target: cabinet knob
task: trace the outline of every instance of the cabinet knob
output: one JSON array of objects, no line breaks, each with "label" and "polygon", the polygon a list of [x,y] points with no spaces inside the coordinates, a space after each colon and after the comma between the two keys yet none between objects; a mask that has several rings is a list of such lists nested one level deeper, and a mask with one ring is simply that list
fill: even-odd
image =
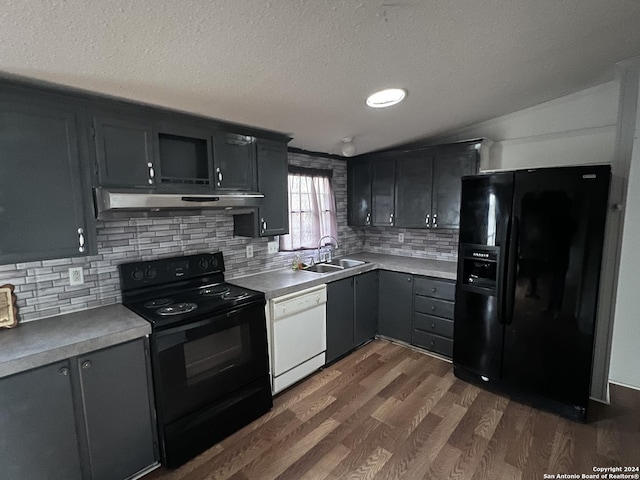
[{"label": "cabinet knob", "polygon": [[434,305],[432,305],[431,308],[432,311],[435,311],[436,310],[436,306]]},{"label": "cabinet knob", "polygon": [[407,282],[411,282],[412,281],[412,277],[407,277]]},{"label": "cabinet knob", "polygon": [[87,361],[83,361],[81,365],[81,368],[86,370],[90,368],[92,364],[90,361],[86,360]]},{"label": "cabinet knob", "polygon": [[59,370],[59,375],[66,376],[70,375],[69,374],[69,369],[66,367],[61,367]]},{"label": "cabinet knob", "polygon": [[435,342],[432,340],[430,343],[431,348],[432,347],[435,346]]},{"label": "cabinet knob", "polygon": [[434,287],[431,289],[432,293],[436,293],[437,292],[437,288],[435,287]]},{"label": "cabinet knob", "polygon": [[435,323],[432,323],[431,326],[432,329],[435,329],[436,327]]},{"label": "cabinet knob", "polygon": [[83,228],[78,228],[77,232],[78,234],[78,246],[79,244],[78,251],[81,252],[81,253],[85,251],[85,239],[84,232]]}]

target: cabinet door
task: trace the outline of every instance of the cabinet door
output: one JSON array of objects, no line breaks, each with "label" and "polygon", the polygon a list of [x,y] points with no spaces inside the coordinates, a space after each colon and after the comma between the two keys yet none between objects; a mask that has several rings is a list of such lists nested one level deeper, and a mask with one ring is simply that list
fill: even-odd
[{"label": "cabinet door", "polygon": [[354,345],[358,346],[367,341],[375,337],[378,325],[378,302],[377,298],[378,288],[378,276],[377,272],[369,272],[355,277],[355,322]]},{"label": "cabinet door", "polygon": [[1,479],[8,480],[43,479],[80,480],[82,476],[70,378],[70,370],[68,362],[59,362],[50,365],[0,379],[0,453]]},{"label": "cabinet door", "polygon": [[372,212],[371,201],[371,163],[369,159],[357,159],[348,161],[348,224],[351,226],[366,226],[371,225],[371,216]]},{"label": "cabinet door", "polygon": [[429,228],[431,222],[432,200],[432,158],[425,154],[409,153],[396,160],[396,212],[395,225],[399,227],[412,228]]},{"label": "cabinet door", "polygon": [[394,272],[384,271],[379,271],[379,334],[408,343],[411,343],[412,321],[413,279],[412,275]]},{"label": "cabinet door", "polygon": [[96,154],[96,159],[98,163],[98,181],[101,186],[130,187],[148,187],[155,184],[155,170],[153,150],[153,130],[150,124],[121,118],[104,116],[95,116],[94,121],[94,130]]},{"label": "cabinet door", "polygon": [[255,139],[249,136],[230,134],[220,134],[213,137],[213,145],[214,175],[216,190],[247,191],[256,191],[255,158]]},{"label": "cabinet door", "polygon": [[434,159],[433,173],[434,179],[432,228],[459,228],[460,201],[461,191],[461,176],[477,174],[477,151],[468,151],[461,153],[451,153],[437,154]]},{"label": "cabinet door", "polygon": [[354,348],[354,278],[352,277],[327,284],[327,305],[326,309],[327,319],[327,339],[326,362],[329,363],[349,352]]},{"label": "cabinet door", "polygon": [[150,404],[150,393],[147,372],[147,354],[144,347],[144,338],[91,353],[77,358],[82,380],[82,398],[86,422],[92,480],[126,478],[155,463],[157,458],[154,445],[154,426]]},{"label": "cabinet door", "polygon": [[84,193],[80,170],[75,113],[43,102],[33,106],[25,101],[13,102],[0,98],[0,233],[0,263],[8,263],[70,257],[87,254],[88,246],[85,242],[87,234],[84,213]]},{"label": "cabinet door", "polygon": [[378,226],[393,226],[395,209],[394,198],[395,163],[392,157],[384,156],[384,157],[372,159],[372,197],[373,225]]},{"label": "cabinet door", "polygon": [[288,160],[286,144],[282,143],[258,140],[257,147],[258,183],[259,191],[265,195],[262,206],[258,208],[259,218],[259,236],[265,236],[281,235],[289,233],[288,201]]}]

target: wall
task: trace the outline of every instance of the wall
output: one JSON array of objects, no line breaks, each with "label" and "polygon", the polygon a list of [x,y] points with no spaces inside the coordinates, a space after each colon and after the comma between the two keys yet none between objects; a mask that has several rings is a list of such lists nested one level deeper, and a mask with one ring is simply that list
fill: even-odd
[{"label": "wall", "polygon": [[[367,227],[365,233],[364,250],[368,252],[398,255],[429,259],[449,261],[457,261],[458,241],[458,230],[428,230],[385,227]],[[404,233],[404,242],[400,243],[398,237],[400,233]]]},{"label": "wall", "polygon": [[487,161],[481,165],[481,170],[517,169],[550,166],[560,166],[580,164],[609,163],[613,160],[616,141],[616,130],[618,110],[619,82],[611,81],[561,98],[471,126],[432,140],[432,143],[445,143],[474,138],[488,138],[494,142]]},{"label": "wall", "polygon": [[[51,260],[5,265],[0,265],[0,284],[11,283],[15,285],[21,321],[29,321],[51,316],[119,302],[121,298],[117,265],[121,263],[185,254],[222,251],[224,255],[227,279],[289,266],[293,258],[294,253],[267,254],[267,238],[253,239],[233,236],[233,217],[227,214],[211,213],[206,215],[145,219],[130,219],[118,221],[97,222],[98,252],[95,256]],[[347,191],[346,174],[346,162],[338,159],[317,158],[305,155],[291,154],[289,163],[317,168],[330,168],[334,170],[333,182],[338,210],[338,239],[340,243],[339,255],[347,255],[363,250],[364,230],[347,227],[346,214]],[[73,287],[69,286],[68,271],[69,266],[83,266],[85,285]],[[245,258],[245,247],[250,244],[254,246],[254,257],[250,259]]]},{"label": "wall", "polygon": [[638,250],[640,243],[640,170],[640,59],[635,59],[621,66],[621,75],[622,91],[618,157],[622,165],[627,164],[628,172],[628,181],[626,185],[626,198],[623,197],[624,225],[622,232],[615,310],[615,320],[613,326],[613,339],[610,372],[610,378],[612,382],[640,389],[640,325],[640,314],[638,308],[638,301],[640,261]]}]

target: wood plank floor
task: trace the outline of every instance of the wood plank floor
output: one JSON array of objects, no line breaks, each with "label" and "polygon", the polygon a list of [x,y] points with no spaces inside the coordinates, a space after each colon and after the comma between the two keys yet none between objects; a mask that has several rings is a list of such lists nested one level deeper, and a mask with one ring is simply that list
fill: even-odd
[{"label": "wood plank floor", "polygon": [[229,480],[446,479],[542,479],[544,474],[592,474],[594,467],[619,466],[640,466],[640,392],[612,385],[612,406],[593,403],[588,424],[580,424],[526,406],[468,384],[454,377],[451,364],[402,346],[381,340],[376,340],[274,399],[274,408],[267,414],[176,470],[158,469],[145,476],[145,480]]}]

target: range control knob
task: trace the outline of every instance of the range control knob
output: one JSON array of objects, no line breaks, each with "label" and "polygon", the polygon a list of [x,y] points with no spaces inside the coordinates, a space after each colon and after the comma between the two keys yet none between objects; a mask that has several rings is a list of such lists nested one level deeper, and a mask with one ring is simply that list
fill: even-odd
[{"label": "range control knob", "polygon": [[136,281],[139,281],[143,279],[144,277],[144,273],[143,271],[139,269],[135,269],[131,274],[132,279]]},{"label": "range control knob", "polygon": [[209,262],[210,267],[212,268],[216,268],[218,267],[218,263],[216,258],[215,256],[211,256]]},{"label": "range control knob", "polygon": [[157,272],[157,270],[156,269],[152,267],[148,267],[145,271],[145,276],[150,279],[152,279],[156,276]]},{"label": "range control knob", "polygon": [[209,265],[209,263],[206,258],[202,258],[199,263],[199,267],[203,270],[207,269]]}]

